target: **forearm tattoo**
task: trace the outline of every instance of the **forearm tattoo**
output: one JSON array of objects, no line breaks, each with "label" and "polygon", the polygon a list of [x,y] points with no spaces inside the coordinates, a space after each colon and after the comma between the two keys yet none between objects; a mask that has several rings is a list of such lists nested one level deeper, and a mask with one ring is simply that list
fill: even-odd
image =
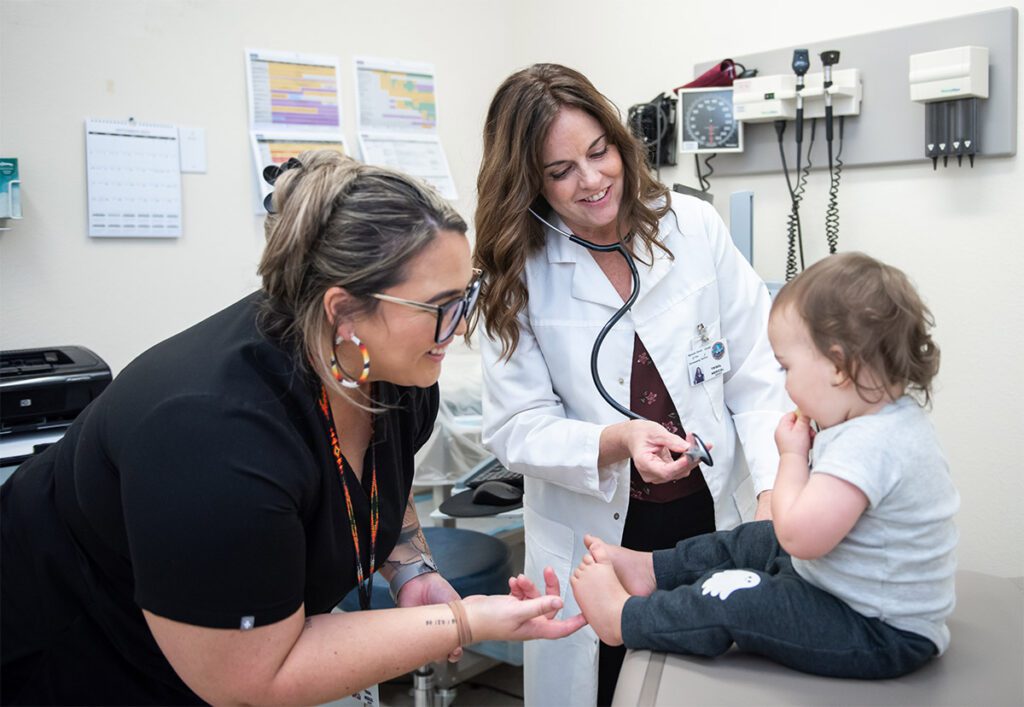
[{"label": "forearm tattoo", "polygon": [[416,563],[422,561],[422,556],[431,554],[417,514],[413,497],[410,495],[403,521],[403,526],[394,549],[380,570],[389,581],[402,566]]}]

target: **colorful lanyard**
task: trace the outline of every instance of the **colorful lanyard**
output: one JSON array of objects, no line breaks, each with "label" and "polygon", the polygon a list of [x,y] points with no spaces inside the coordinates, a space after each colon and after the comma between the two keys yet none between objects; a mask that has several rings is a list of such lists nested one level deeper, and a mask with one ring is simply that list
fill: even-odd
[{"label": "colorful lanyard", "polygon": [[370,576],[365,578],[361,556],[359,536],[351,496],[344,472],[344,458],[341,452],[339,440],[325,387],[321,383],[320,407],[327,424],[330,443],[344,491],[346,505],[357,562],[356,566],[360,605],[362,610],[368,610],[370,605],[375,565],[375,553],[377,536],[379,525],[379,497],[376,473],[374,447],[371,436],[370,450],[372,471],[370,501],[370,537],[369,558]]}]

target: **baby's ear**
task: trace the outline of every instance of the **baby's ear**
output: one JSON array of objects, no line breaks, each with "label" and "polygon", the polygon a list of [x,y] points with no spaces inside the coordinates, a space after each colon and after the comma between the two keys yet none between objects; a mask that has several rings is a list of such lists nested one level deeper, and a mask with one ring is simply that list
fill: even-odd
[{"label": "baby's ear", "polygon": [[849,382],[849,377],[845,371],[846,356],[842,348],[838,344],[833,344],[828,351],[828,358],[832,361],[834,368],[831,383],[834,387],[840,387]]}]

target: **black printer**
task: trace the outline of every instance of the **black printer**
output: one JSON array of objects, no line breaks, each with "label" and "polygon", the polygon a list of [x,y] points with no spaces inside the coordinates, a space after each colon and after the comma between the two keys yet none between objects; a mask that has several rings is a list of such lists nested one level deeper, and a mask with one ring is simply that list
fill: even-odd
[{"label": "black printer", "polygon": [[113,379],[107,364],[89,349],[77,346],[0,351],[0,437],[57,428],[67,427],[86,406],[100,394]]}]

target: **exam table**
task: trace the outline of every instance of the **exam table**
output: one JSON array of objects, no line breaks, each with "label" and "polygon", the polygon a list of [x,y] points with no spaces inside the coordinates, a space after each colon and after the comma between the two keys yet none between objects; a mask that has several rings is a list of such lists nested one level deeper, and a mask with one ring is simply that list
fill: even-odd
[{"label": "exam table", "polygon": [[952,641],[946,653],[912,674],[897,679],[874,681],[816,677],[789,669],[757,656],[735,650],[713,659],[645,651],[629,651],[623,664],[612,707],[665,707],[681,705],[763,706],[774,705],[957,705],[1024,705],[1024,578],[1001,578],[970,571],[959,571],[956,578],[957,605],[948,622]]}]

